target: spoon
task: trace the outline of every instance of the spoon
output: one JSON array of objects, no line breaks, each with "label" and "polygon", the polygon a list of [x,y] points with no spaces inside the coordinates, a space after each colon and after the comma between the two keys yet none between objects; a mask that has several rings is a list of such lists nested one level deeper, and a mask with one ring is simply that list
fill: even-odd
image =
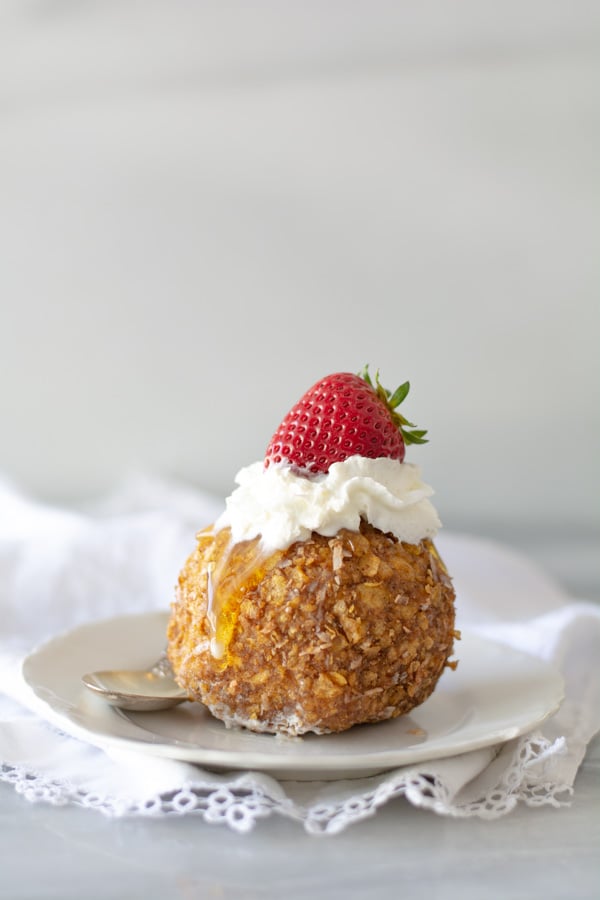
[{"label": "spoon", "polygon": [[97,671],[83,675],[82,680],[86,687],[101,697],[110,705],[129,711],[150,711],[163,710],[179,704],[188,699],[187,693],[175,682],[171,667],[165,654],[149,670],[107,670]]}]

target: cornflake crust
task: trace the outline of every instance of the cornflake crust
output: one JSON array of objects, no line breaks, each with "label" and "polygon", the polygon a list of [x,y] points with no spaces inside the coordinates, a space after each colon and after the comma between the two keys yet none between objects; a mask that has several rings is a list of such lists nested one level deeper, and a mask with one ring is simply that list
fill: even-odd
[{"label": "cornflake crust", "polygon": [[[332,539],[313,533],[311,539],[262,557],[258,539],[231,546],[229,530],[201,532],[196,548],[182,569],[168,630],[168,654],[179,684],[228,726],[243,726],[254,731],[295,735],[344,731],[356,724],[386,720],[407,713],[430,696],[445,666],[456,667],[450,660],[455,637],[454,587],[431,540],[409,545],[363,522],[359,532],[342,530]],[[211,573],[220,572],[219,636],[225,652],[220,660],[211,655],[213,633],[207,613],[212,597]]]}]

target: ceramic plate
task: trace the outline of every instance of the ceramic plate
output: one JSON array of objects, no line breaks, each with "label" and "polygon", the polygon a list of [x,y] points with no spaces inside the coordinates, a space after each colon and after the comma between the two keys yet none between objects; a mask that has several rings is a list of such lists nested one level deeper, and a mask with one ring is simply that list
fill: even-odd
[{"label": "ceramic plate", "polygon": [[511,739],[537,726],[558,707],[563,695],[562,676],[548,663],[467,632],[455,648],[460,663],[456,671],[446,670],[431,698],[408,715],[382,724],[359,726],[341,734],[287,739],[226,728],[199,704],[186,703],[167,711],[139,713],[121,711],[109,706],[83,686],[80,675],[98,668],[143,668],[155,662],[165,644],[166,613],[150,613],[120,617],[82,626],[50,641],[29,655],[23,666],[24,679],[33,693],[36,709],[66,732],[103,748],[122,748],[195,763],[214,770],[256,769],[287,779],[332,779],[365,776],[405,765],[459,754]]}]

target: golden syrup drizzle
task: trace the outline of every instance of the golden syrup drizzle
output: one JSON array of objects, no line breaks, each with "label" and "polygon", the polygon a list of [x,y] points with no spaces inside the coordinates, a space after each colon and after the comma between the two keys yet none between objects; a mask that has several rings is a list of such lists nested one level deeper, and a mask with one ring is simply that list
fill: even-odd
[{"label": "golden syrup drizzle", "polygon": [[449,577],[448,572],[444,563],[438,552],[436,547],[432,540],[425,540],[424,542],[434,560],[441,569],[444,574]]},{"label": "golden syrup drizzle", "polygon": [[231,660],[228,651],[239,615],[240,604],[246,594],[258,585],[266,573],[265,562],[271,557],[263,551],[259,539],[237,543],[233,543],[229,529],[225,529],[215,535],[215,561],[210,562],[207,567],[207,618],[209,626],[211,655],[219,663],[221,668],[226,668]]}]

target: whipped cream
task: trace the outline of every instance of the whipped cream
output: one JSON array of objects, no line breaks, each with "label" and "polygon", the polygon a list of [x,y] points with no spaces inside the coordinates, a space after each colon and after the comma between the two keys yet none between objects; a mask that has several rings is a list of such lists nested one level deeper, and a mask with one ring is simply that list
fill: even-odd
[{"label": "whipped cream", "polygon": [[359,456],[354,456],[332,465],[326,474],[308,477],[299,474],[287,466],[271,466],[265,469],[262,461],[241,469],[235,480],[238,486],[226,501],[226,509],[214,525],[218,529],[230,526],[234,542],[260,537],[265,551],[284,550],[296,541],[309,539],[312,530],[324,536],[333,536],[342,528],[357,531],[362,517],[381,531],[393,533],[399,540],[413,544],[434,536],[441,525],[436,509],[428,499],[433,493],[433,488],[421,481],[419,467],[385,458],[369,459]]}]

